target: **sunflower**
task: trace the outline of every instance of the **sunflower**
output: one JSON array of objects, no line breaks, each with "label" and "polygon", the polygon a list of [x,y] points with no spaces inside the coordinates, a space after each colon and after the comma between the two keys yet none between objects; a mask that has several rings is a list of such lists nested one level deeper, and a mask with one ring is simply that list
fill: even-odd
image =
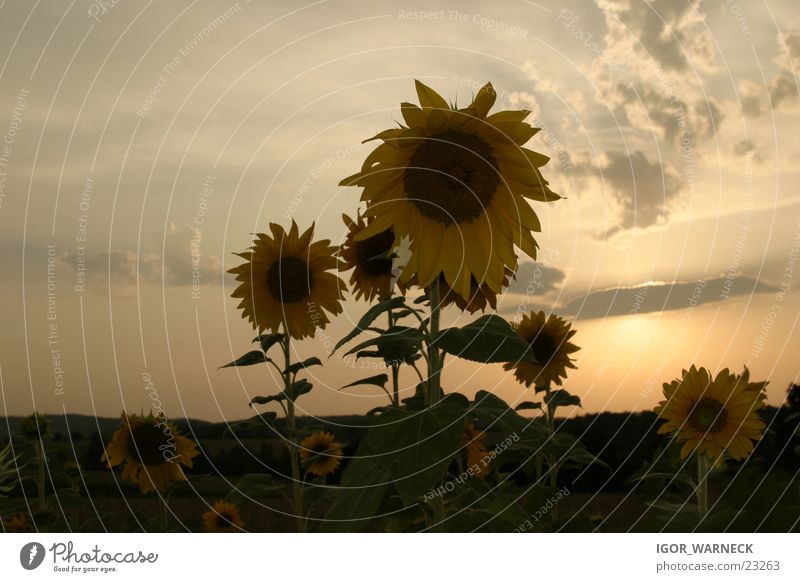
[{"label": "sunflower", "polygon": [[376,296],[379,300],[388,299],[391,295],[394,281],[393,268],[393,253],[395,246],[395,239],[392,227],[384,230],[365,240],[355,240],[356,236],[365,229],[366,225],[362,216],[358,214],[355,221],[343,213],[342,218],[348,228],[348,232],[345,243],[341,246],[340,251],[344,264],[340,266],[340,271],[354,270],[349,281],[355,293],[355,300],[363,297],[370,303]]},{"label": "sunflower", "polygon": [[366,159],[360,172],[342,180],[341,185],[364,187],[361,199],[367,203],[365,216],[371,221],[355,240],[367,239],[391,227],[398,238],[410,237],[413,255],[400,276],[400,283],[407,283],[415,274],[421,287],[429,286],[441,272],[448,285],[466,300],[470,297],[471,278],[487,286],[495,293],[501,292],[506,267],[516,270],[515,244],[534,259],[538,248],[531,231],[540,231],[539,220],[525,198],[547,202],[559,199],[550,189],[538,169],[549,161],[546,156],[522,147],[538,130],[523,121],[529,111],[505,111],[487,115],[497,96],[490,83],[481,88],[470,105],[462,110],[451,106],[432,89],[417,81],[416,88],[421,107],[408,103],[401,103],[401,113],[407,125],[381,132],[373,138],[383,141]]},{"label": "sunflower", "polygon": [[7,520],[2,520],[2,524],[3,530],[7,533],[26,533],[33,532],[34,528],[29,519],[28,514],[20,513]]},{"label": "sunflower", "polygon": [[484,462],[488,454],[488,450],[485,445],[485,433],[476,429],[474,423],[468,422],[465,425],[462,441],[462,446],[466,451],[468,467],[472,469],[476,476],[484,478],[488,472],[487,463]]},{"label": "sunflower", "polygon": [[524,361],[504,364],[504,369],[508,371],[514,369],[517,380],[529,387],[533,384],[543,386],[553,383],[560,385],[567,375],[567,368],[576,368],[569,356],[580,348],[569,341],[576,332],[571,325],[561,318],[552,314],[548,317],[541,311],[524,315],[521,322],[515,327],[519,336],[531,345],[532,356],[536,359],[536,363]]},{"label": "sunflower", "polygon": [[319,431],[304,438],[300,443],[299,456],[305,465],[309,473],[322,477],[332,473],[337,469],[341,461],[343,455],[342,450],[342,444],[336,442],[333,434],[323,431]]},{"label": "sunflower", "polygon": [[165,492],[172,482],[185,481],[186,478],[180,466],[193,467],[192,459],[198,455],[197,445],[192,441],[178,434],[174,426],[168,422],[163,414],[143,416],[129,415],[123,412],[122,417],[122,427],[114,433],[111,441],[101,459],[111,468],[126,463],[121,477],[139,485],[142,493],[146,494],[152,491]]},{"label": "sunflower", "polygon": [[282,323],[288,335],[298,339],[314,335],[316,328],[324,329],[329,322],[326,311],[334,315],[342,312],[339,289],[345,285],[338,277],[327,271],[338,267],[336,248],[330,245],[329,239],[311,243],[314,225],[301,234],[294,220],[288,233],[276,223],[269,224],[272,236],[259,233],[252,247],[243,253],[238,253],[246,262],[229,270],[240,284],[231,295],[242,300],[238,307],[242,310],[242,317],[247,318],[260,333],[267,329],[275,334]]},{"label": "sunflower", "polygon": [[748,369],[740,377],[724,369],[713,380],[708,369],[692,367],[688,371],[684,370],[681,379],[663,385],[663,389],[666,399],[658,404],[654,411],[667,421],[658,429],[660,434],[676,433],[677,442],[684,442],[681,452],[681,458],[685,458],[694,450],[714,461],[720,461],[725,450],[734,460],[744,459],[753,450],[753,443],[760,440],[765,424],[760,420],[757,411],[764,406],[763,391],[766,383],[750,383]]},{"label": "sunflower", "polygon": [[[454,303],[458,309],[468,312],[472,314],[478,311],[484,312],[488,304],[495,311],[497,308],[497,294],[485,283],[478,283],[474,276],[470,278],[470,290],[469,295],[466,299],[452,289],[447,283],[443,273],[439,276],[440,294],[440,306],[443,308]],[[512,274],[507,268],[503,281],[503,288],[507,287],[509,279]],[[417,280],[414,277],[412,284]]]},{"label": "sunflower", "polygon": [[241,519],[238,507],[233,503],[222,500],[218,500],[214,504],[211,510],[203,513],[202,518],[205,531],[212,533],[226,533],[241,532],[245,522]]}]

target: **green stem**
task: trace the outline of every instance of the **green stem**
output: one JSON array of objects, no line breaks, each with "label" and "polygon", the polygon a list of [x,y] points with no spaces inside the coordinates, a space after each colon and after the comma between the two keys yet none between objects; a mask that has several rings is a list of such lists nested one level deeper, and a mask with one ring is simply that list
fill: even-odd
[{"label": "green stem", "polygon": [[428,344],[429,373],[428,386],[428,404],[433,405],[439,402],[441,394],[440,383],[441,361],[438,347],[435,344],[440,325],[440,306],[439,281],[437,276],[431,284],[430,289],[431,312],[430,325],[430,332],[431,338]]},{"label": "green stem", "polygon": [[[440,385],[441,361],[439,349],[435,344],[439,332],[440,320],[440,303],[439,280],[438,275],[431,284],[429,290],[431,307],[430,328],[430,338],[428,342],[429,375],[428,382],[428,406],[434,406],[440,401],[441,391]],[[444,516],[443,498],[436,496],[432,501],[434,518],[433,527],[434,531],[440,531]]]},{"label": "green stem", "polygon": [[[551,392],[550,383],[544,385],[545,398],[545,411],[546,425],[548,433],[548,438],[552,438],[555,433],[555,407],[551,405]],[[554,490],[558,490],[558,473],[559,469],[557,459],[550,455],[546,455],[546,460],[548,465],[549,479],[550,487]],[[557,507],[554,506],[551,514],[553,520],[557,520]]]},{"label": "green stem", "polygon": [[697,490],[698,510],[700,522],[704,520],[708,512],[708,481],[709,467],[708,458],[704,455],[700,453],[697,453],[697,457],[698,485]]},{"label": "green stem", "polygon": [[[393,362],[391,365],[392,375],[392,403],[395,408],[400,408],[399,389],[399,365]],[[389,328],[391,330],[395,325],[393,310],[390,309],[387,311]]]},{"label": "green stem", "polygon": [[[287,437],[290,456],[292,476],[292,486],[295,517],[297,530],[300,534],[305,531],[305,519],[303,509],[303,489],[301,481],[297,442],[296,441],[296,421],[294,400],[287,398],[287,424],[289,433]],[[291,364],[290,337],[286,329],[283,343],[285,366],[283,375],[286,394],[290,392],[292,379],[289,370]]]}]

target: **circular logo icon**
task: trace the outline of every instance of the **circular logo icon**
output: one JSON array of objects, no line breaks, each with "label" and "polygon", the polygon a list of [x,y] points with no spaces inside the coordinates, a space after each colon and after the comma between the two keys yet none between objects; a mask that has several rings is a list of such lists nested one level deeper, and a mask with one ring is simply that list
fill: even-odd
[{"label": "circular logo icon", "polygon": [[27,570],[33,570],[40,566],[44,559],[46,552],[44,546],[37,542],[30,542],[23,546],[20,552],[20,562],[23,568]]}]

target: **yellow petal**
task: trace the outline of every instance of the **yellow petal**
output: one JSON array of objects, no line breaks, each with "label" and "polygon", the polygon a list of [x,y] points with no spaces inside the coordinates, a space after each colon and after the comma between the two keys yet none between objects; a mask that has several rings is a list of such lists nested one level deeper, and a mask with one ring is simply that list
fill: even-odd
[{"label": "yellow petal", "polygon": [[416,89],[420,104],[423,108],[444,109],[449,109],[447,102],[437,93],[432,89],[419,81],[415,80]]}]

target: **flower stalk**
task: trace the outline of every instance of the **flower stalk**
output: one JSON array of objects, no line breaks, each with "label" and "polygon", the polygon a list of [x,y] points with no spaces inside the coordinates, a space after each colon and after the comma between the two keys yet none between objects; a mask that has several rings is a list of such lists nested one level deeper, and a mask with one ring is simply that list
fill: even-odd
[{"label": "flower stalk", "polygon": [[[305,515],[303,509],[303,490],[300,472],[298,449],[296,439],[296,423],[295,404],[292,398],[287,397],[287,403],[286,410],[288,431],[287,442],[290,457],[292,477],[292,496],[297,530],[299,534],[305,532]],[[284,383],[284,390],[287,395],[291,394],[291,388],[293,380],[290,369],[291,363],[291,355],[290,336],[287,329],[282,342],[285,364],[283,375]]]}]

